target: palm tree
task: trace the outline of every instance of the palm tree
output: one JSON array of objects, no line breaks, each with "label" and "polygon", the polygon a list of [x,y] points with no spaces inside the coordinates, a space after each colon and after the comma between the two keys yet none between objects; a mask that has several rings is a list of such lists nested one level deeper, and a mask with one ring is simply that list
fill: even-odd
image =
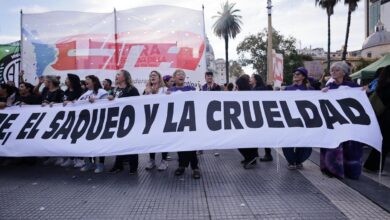
[{"label": "palm tree", "polygon": [[328,74],[330,71],[330,54],[331,36],[331,31],[330,20],[331,14],[332,16],[334,12],[334,8],[336,4],[339,0],[315,0],[315,4],[326,10],[328,18],[328,44],[327,63],[327,68]]},{"label": "palm tree", "polygon": [[347,5],[348,5],[348,14],[347,25],[345,41],[344,47],[343,49],[342,60],[346,60],[347,51],[347,47],[348,43],[349,35],[351,20],[351,15],[356,9],[360,0],[344,0],[344,4]]},{"label": "palm tree", "polygon": [[240,34],[242,21],[241,20],[242,16],[235,14],[241,11],[238,9],[234,9],[235,3],[230,4],[227,0],[221,7],[222,11],[218,12],[216,16],[213,16],[213,18],[217,18],[213,26],[214,33],[219,37],[224,39],[225,43],[225,50],[226,82],[227,84],[229,81],[229,67],[228,50],[229,38],[235,38],[239,32]]}]

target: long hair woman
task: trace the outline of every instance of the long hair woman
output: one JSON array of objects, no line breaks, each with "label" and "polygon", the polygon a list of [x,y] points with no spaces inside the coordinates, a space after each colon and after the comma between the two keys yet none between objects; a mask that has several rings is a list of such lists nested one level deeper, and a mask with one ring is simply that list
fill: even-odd
[{"label": "long hair woman", "polygon": [[[255,167],[257,164],[257,158],[259,157],[257,148],[240,148],[239,151],[245,159],[240,162],[243,164],[244,169],[249,169]],[[245,75],[240,77],[236,80],[236,91],[251,91],[252,89],[251,84],[250,86],[250,81],[249,77]]]},{"label": "long hair woman", "polygon": [[[99,78],[93,75],[87,75],[85,79],[87,91],[77,100],[81,101],[83,100],[87,100],[91,103],[95,103],[95,100],[107,98],[108,94],[102,87]],[[95,158],[95,163],[92,163],[92,162],[91,158],[86,158],[84,159],[85,165],[79,170],[83,172],[88,171],[94,169],[95,174],[96,173],[102,173],[104,170],[104,157],[97,157],[99,158]]]},{"label": "long hair woman", "polygon": [[[116,87],[113,93],[113,95],[108,96],[108,100],[113,100],[117,98],[122,98],[126,97],[139,96],[139,93],[136,87],[134,87],[130,73],[126,70],[121,69],[118,73],[117,72],[115,83],[116,81]],[[130,174],[136,174],[138,169],[138,154],[133,154],[131,155],[126,155],[116,156],[116,158],[115,163],[113,167],[109,172],[112,173],[116,173],[120,172],[124,170],[123,162],[126,161],[128,162],[130,169]]]},{"label": "long hair woman", "polygon": [[[143,94],[146,95],[161,94],[165,94],[167,91],[164,81],[161,75],[158,71],[153,70],[149,75],[149,79],[146,85],[146,86],[145,90]],[[162,157],[161,161],[157,168],[159,171],[163,171],[167,169],[168,167],[168,163],[167,158],[168,154],[167,152],[163,152],[161,157]],[[151,170],[156,167],[155,157],[156,153],[150,153],[149,156],[149,160],[145,168],[147,170]]]}]

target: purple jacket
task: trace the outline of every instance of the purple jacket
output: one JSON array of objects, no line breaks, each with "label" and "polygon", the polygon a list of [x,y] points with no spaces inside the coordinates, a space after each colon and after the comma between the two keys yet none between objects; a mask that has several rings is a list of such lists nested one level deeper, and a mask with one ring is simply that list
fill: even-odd
[{"label": "purple jacket", "polygon": [[301,84],[302,85],[292,84],[294,85],[286,86],[285,89],[287,91],[302,90],[313,90],[309,85],[309,87],[305,85]]},{"label": "purple jacket", "polygon": [[185,92],[188,91],[193,91],[197,90],[192,86],[189,86],[188,85],[181,87],[177,87],[175,86],[170,88],[168,91],[174,92],[179,91]]}]

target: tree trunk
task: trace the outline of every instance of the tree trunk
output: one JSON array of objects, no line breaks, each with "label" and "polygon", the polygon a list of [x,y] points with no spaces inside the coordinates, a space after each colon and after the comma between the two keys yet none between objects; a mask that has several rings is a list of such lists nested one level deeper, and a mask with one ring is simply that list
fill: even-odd
[{"label": "tree trunk", "polygon": [[227,34],[225,37],[224,35],[225,43],[225,57],[226,61],[225,59],[226,71],[226,82],[228,85],[229,81],[229,66],[228,51],[228,43],[229,39]]},{"label": "tree trunk", "polygon": [[351,15],[352,11],[350,10],[349,9],[348,14],[347,27],[346,31],[346,35],[345,39],[344,48],[342,56],[342,60],[345,61],[346,59],[347,51],[347,47],[348,43],[349,35],[351,20]]},{"label": "tree trunk", "polygon": [[332,15],[328,14],[328,45],[327,60],[327,72],[330,73],[330,60],[331,62],[330,54],[331,38],[331,29],[330,20],[331,16]]}]

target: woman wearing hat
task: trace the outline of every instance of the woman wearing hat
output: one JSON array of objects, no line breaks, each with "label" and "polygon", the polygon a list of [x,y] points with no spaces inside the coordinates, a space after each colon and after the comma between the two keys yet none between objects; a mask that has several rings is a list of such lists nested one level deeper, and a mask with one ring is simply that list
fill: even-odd
[{"label": "woman wearing hat", "polygon": [[[363,144],[355,141],[348,141],[340,144],[337,148],[333,149],[328,149],[322,148],[320,152],[320,167],[322,172],[330,177],[334,177],[341,178],[347,177],[353,179],[358,179],[361,174],[362,168]],[[350,67],[344,62],[335,62],[331,67],[331,75],[334,81],[328,84],[322,91],[326,92],[330,89],[337,89],[344,86],[351,87],[360,87],[357,84],[349,80],[348,73],[349,75]]]},{"label": "woman wearing hat", "polygon": [[[298,169],[302,169],[303,167],[302,163],[310,157],[312,150],[312,148],[301,147],[299,148],[282,148],[284,156],[288,162],[288,169],[293,170]],[[312,90],[308,81],[308,74],[307,70],[303,67],[299,67],[294,71],[293,76],[293,84],[285,88],[286,91],[290,91],[301,90],[303,91],[308,90]]]},{"label": "woman wearing hat", "polygon": [[175,85],[175,80],[172,76],[168,75],[165,75],[163,78],[163,80],[165,84],[165,86],[169,89]]}]

